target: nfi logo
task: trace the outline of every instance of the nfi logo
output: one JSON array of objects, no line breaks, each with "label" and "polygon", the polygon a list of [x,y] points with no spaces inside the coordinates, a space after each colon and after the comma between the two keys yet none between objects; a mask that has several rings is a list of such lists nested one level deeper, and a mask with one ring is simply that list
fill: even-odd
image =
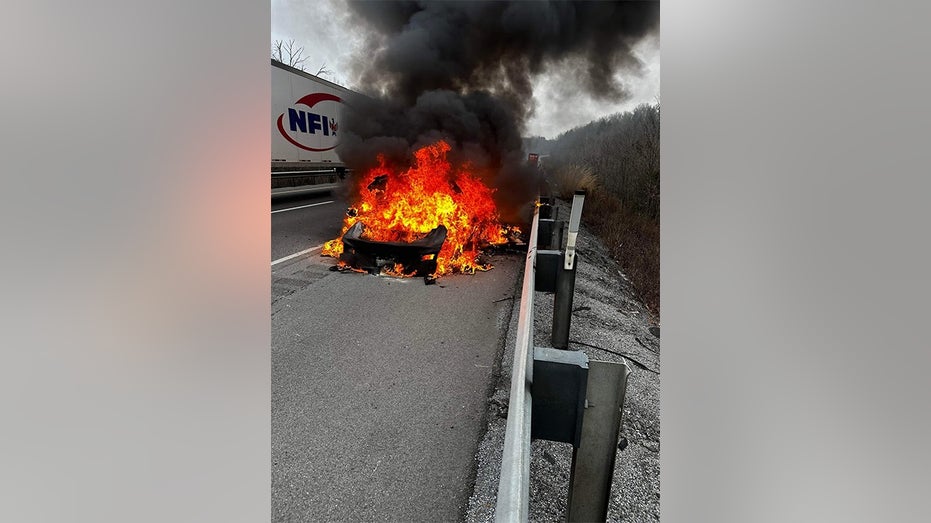
[{"label": "nfi logo", "polygon": [[304,96],[295,102],[294,106],[305,106],[306,109],[295,107],[289,108],[278,117],[277,124],[278,129],[282,136],[295,146],[308,151],[327,151],[335,148],[338,143],[337,132],[339,127],[338,120],[338,111],[341,100],[338,96],[327,93],[313,93]]},{"label": "nfi logo", "polygon": [[315,113],[306,112],[288,108],[290,132],[299,132],[314,134],[316,130],[321,130],[324,136],[329,136],[332,127],[332,135],[336,136],[337,124],[335,120],[326,116],[322,116]]}]

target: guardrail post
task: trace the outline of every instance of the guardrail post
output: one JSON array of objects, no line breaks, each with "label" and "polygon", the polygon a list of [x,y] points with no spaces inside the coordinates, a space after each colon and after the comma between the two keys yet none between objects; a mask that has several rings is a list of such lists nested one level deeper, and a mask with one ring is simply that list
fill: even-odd
[{"label": "guardrail post", "polygon": [[534,347],[533,371],[534,381],[530,389],[533,400],[531,418],[531,438],[568,443],[577,448],[580,444],[588,375],[588,356],[582,351],[567,351],[544,347]]},{"label": "guardrail post", "polygon": [[566,226],[565,222],[559,222],[555,228],[554,232],[553,247],[556,250],[563,250],[563,242],[565,235],[565,230]]},{"label": "guardrail post", "polygon": [[570,476],[567,518],[568,522],[606,521],[609,502],[627,383],[630,370],[626,363],[619,363],[590,360],[589,365],[585,408],[582,421],[580,446],[574,449]]},{"label": "guardrail post", "polygon": [[539,200],[539,216],[541,220],[546,219],[550,219],[554,218],[553,214],[554,208],[554,199],[550,196],[541,196]]},{"label": "guardrail post", "polygon": [[576,252],[576,245],[585,193],[584,189],[575,192],[571,209],[565,250],[562,258],[563,262],[557,274],[552,333],[552,347],[560,349],[568,349],[569,332],[571,321],[572,306],[575,282],[576,268],[578,261],[578,256]]},{"label": "guardrail post", "polygon": [[536,252],[535,290],[542,292],[556,292],[557,279],[562,263],[562,252],[557,250],[541,249]]},{"label": "guardrail post", "polygon": [[[554,230],[555,220],[551,219],[544,219],[542,218],[538,220],[540,229],[538,239],[538,249],[545,250],[551,249],[554,236]],[[547,208],[544,205],[541,209]]]},{"label": "guardrail post", "polygon": [[[571,315],[576,275],[575,265],[570,269],[565,269],[566,252],[562,256],[563,263],[557,270],[555,289],[552,334],[552,344],[553,348],[568,350],[569,333],[571,322]],[[576,262],[579,256],[575,256]]]},{"label": "guardrail post", "polygon": [[552,249],[554,234],[554,230],[557,224],[555,202],[554,198],[541,196],[539,203],[539,223],[538,248],[542,250]]}]

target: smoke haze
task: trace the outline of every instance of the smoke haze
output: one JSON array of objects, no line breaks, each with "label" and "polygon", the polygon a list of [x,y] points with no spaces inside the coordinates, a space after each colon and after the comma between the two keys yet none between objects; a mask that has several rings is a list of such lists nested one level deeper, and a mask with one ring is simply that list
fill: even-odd
[{"label": "smoke haze", "polygon": [[562,82],[597,99],[620,101],[630,95],[615,77],[618,70],[638,74],[641,64],[632,50],[640,40],[658,30],[659,2],[350,2],[350,8],[365,30],[364,52],[354,59],[361,87],[367,96],[348,101],[349,109],[344,116],[347,131],[337,152],[350,167],[358,169],[373,166],[379,153],[400,167],[409,164],[413,149],[442,137],[451,142],[453,162],[471,161],[493,189],[505,220],[534,197],[537,187],[534,172],[524,167],[520,141],[526,121],[534,113],[533,78],[547,70],[565,71]]}]

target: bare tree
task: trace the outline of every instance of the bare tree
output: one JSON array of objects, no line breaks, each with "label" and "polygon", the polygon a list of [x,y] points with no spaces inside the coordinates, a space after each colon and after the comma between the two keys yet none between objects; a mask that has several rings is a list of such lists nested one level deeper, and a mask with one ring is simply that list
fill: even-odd
[{"label": "bare tree", "polygon": [[548,162],[553,167],[575,164],[590,168],[600,186],[611,192],[628,208],[651,220],[659,220],[660,142],[660,104],[643,104],[628,112],[611,115],[567,131],[553,141]]},{"label": "bare tree", "polygon": [[302,56],[304,47],[296,47],[295,41],[292,39],[286,42],[279,40],[274,42],[271,52],[271,58],[281,63],[301,70],[305,70],[303,63],[307,58]]},{"label": "bare tree", "polygon": [[328,63],[324,62],[316,73],[316,76],[330,75],[334,75],[333,71],[327,68],[327,64]]}]

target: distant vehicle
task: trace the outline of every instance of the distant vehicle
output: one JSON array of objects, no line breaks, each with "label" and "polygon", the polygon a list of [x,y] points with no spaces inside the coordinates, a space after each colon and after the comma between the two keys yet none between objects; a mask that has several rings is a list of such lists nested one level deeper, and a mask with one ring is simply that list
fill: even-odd
[{"label": "distant vehicle", "polygon": [[278,167],[304,167],[308,168],[329,167],[343,167],[342,163],[335,151],[342,133],[342,109],[344,101],[353,91],[316,76],[272,60],[271,75],[271,162],[273,171]]},{"label": "distant vehicle", "polygon": [[542,168],[545,158],[549,157],[549,154],[529,153],[527,160],[527,165],[537,168]]}]

